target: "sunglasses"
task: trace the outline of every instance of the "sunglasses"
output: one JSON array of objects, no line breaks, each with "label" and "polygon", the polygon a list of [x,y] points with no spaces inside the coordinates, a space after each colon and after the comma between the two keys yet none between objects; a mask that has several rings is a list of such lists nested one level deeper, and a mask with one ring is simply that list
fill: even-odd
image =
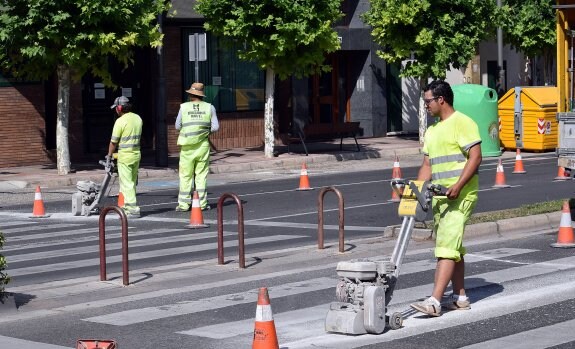
[{"label": "sunglasses", "polygon": [[434,97],[429,99],[423,99],[423,100],[425,104],[425,105],[429,105],[432,101],[436,100],[441,97],[443,96],[436,96],[438,97]]}]

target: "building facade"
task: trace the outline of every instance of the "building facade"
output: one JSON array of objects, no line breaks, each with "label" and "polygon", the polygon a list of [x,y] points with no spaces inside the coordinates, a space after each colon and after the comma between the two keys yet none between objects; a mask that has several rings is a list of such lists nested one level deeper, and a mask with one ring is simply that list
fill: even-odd
[{"label": "building facade", "polygon": [[[193,10],[194,0],[172,0],[172,10],[163,18],[162,29],[165,35],[162,51],[143,49],[136,51],[134,65],[125,70],[118,64],[111,63],[111,74],[118,87],[114,89],[104,86],[100,80],[88,75],[72,85],[70,99],[69,138],[72,166],[76,163],[95,163],[106,153],[115,117],[110,107],[116,97],[124,95],[130,98],[143,120],[142,154],[146,159],[154,158],[158,150],[157,141],[166,135],[168,154],[177,154],[177,132],[173,126],[180,104],[186,101],[187,95],[184,91],[196,80],[204,83],[206,87],[207,101],[215,105],[220,123],[220,130],[209,138],[215,150],[245,147],[261,148],[263,153],[264,135],[265,73],[253,63],[239,60],[233,50],[222,47],[217,37],[205,32],[202,17]],[[377,46],[373,43],[369,28],[362,22],[361,15],[369,9],[369,0],[342,0],[342,10],[345,15],[335,27],[341,42],[341,49],[325,58],[332,68],[330,72],[302,79],[290,78],[276,82],[274,111],[276,142],[280,146],[295,125],[359,122],[362,137],[379,137],[391,134],[417,133],[417,110],[419,91],[418,83],[399,77],[399,66],[387,64],[376,55]],[[42,164],[55,166],[57,81],[54,77],[44,82],[27,82],[0,79],[0,124],[2,132],[0,143],[4,151],[0,153],[0,168]],[[453,72],[450,82],[466,81],[464,72]],[[481,72],[489,71],[488,63],[480,62],[479,67]],[[158,86],[164,87],[165,93],[159,93]],[[166,100],[158,101],[159,95],[164,95]],[[483,74],[480,83],[486,84]],[[515,72],[507,71],[515,77]]]}]

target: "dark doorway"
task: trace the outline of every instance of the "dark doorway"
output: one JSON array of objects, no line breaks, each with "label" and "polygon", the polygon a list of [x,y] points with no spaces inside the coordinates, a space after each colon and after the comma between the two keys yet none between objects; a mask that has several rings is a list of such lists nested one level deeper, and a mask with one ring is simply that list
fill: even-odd
[{"label": "dark doorway", "polygon": [[146,50],[136,52],[134,64],[126,68],[116,62],[110,62],[110,69],[116,88],[106,88],[100,79],[90,75],[84,76],[82,80],[83,89],[82,93],[83,103],[84,153],[101,153],[107,150],[113,126],[116,119],[115,111],[110,108],[116,97],[123,95],[129,98],[133,105],[133,111],[141,116],[144,125],[141,144],[142,150],[153,148],[154,121],[153,116],[153,106],[151,84],[150,56]]},{"label": "dark doorway", "polygon": [[332,67],[331,71],[319,75],[315,75],[309,78],[309,104],[310,122],[313,124],[336,124],[350,119],[349,111],[350,109],[348,87],[348,74],[349,76],[347,61],[342,57],[344,52],[339,52],[329,56],[326,63]]}]

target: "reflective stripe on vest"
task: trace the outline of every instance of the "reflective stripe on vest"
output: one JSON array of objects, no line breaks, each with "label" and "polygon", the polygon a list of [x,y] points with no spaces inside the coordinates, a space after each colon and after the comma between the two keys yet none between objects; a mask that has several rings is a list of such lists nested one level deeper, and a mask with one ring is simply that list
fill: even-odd
[{"label": "reflective stripe on vest", "polygon": [[209,135],[211,127],[211,104],[201,101],[199,102],[186,102],[181,105],[182,124],[177,143],[179,145],[191,145],[198,144],[207,139]]},{"label": "reflective stripe on vest", "polygon": [[118,139],[118,137],[112,137],[112,141],[118,143],[118,151],[126,152],[127,151],[140,151],[141,127],[141,119],[135,114],[130,112],[123,115],[123,116],[127,122],[125,132],[134,132],[132,135],[123,136]]}]

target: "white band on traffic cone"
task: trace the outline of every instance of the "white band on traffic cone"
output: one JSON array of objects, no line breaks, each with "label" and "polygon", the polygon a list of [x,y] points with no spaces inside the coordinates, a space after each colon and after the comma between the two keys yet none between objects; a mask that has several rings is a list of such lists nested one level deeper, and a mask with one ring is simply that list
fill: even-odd
[{"label": "white band on traffic cone", "polygon": [[255,321],[263,322],[266,321],[273,321],[273,316],[272,314],[271,305],[258,305],[257,304]]}]

